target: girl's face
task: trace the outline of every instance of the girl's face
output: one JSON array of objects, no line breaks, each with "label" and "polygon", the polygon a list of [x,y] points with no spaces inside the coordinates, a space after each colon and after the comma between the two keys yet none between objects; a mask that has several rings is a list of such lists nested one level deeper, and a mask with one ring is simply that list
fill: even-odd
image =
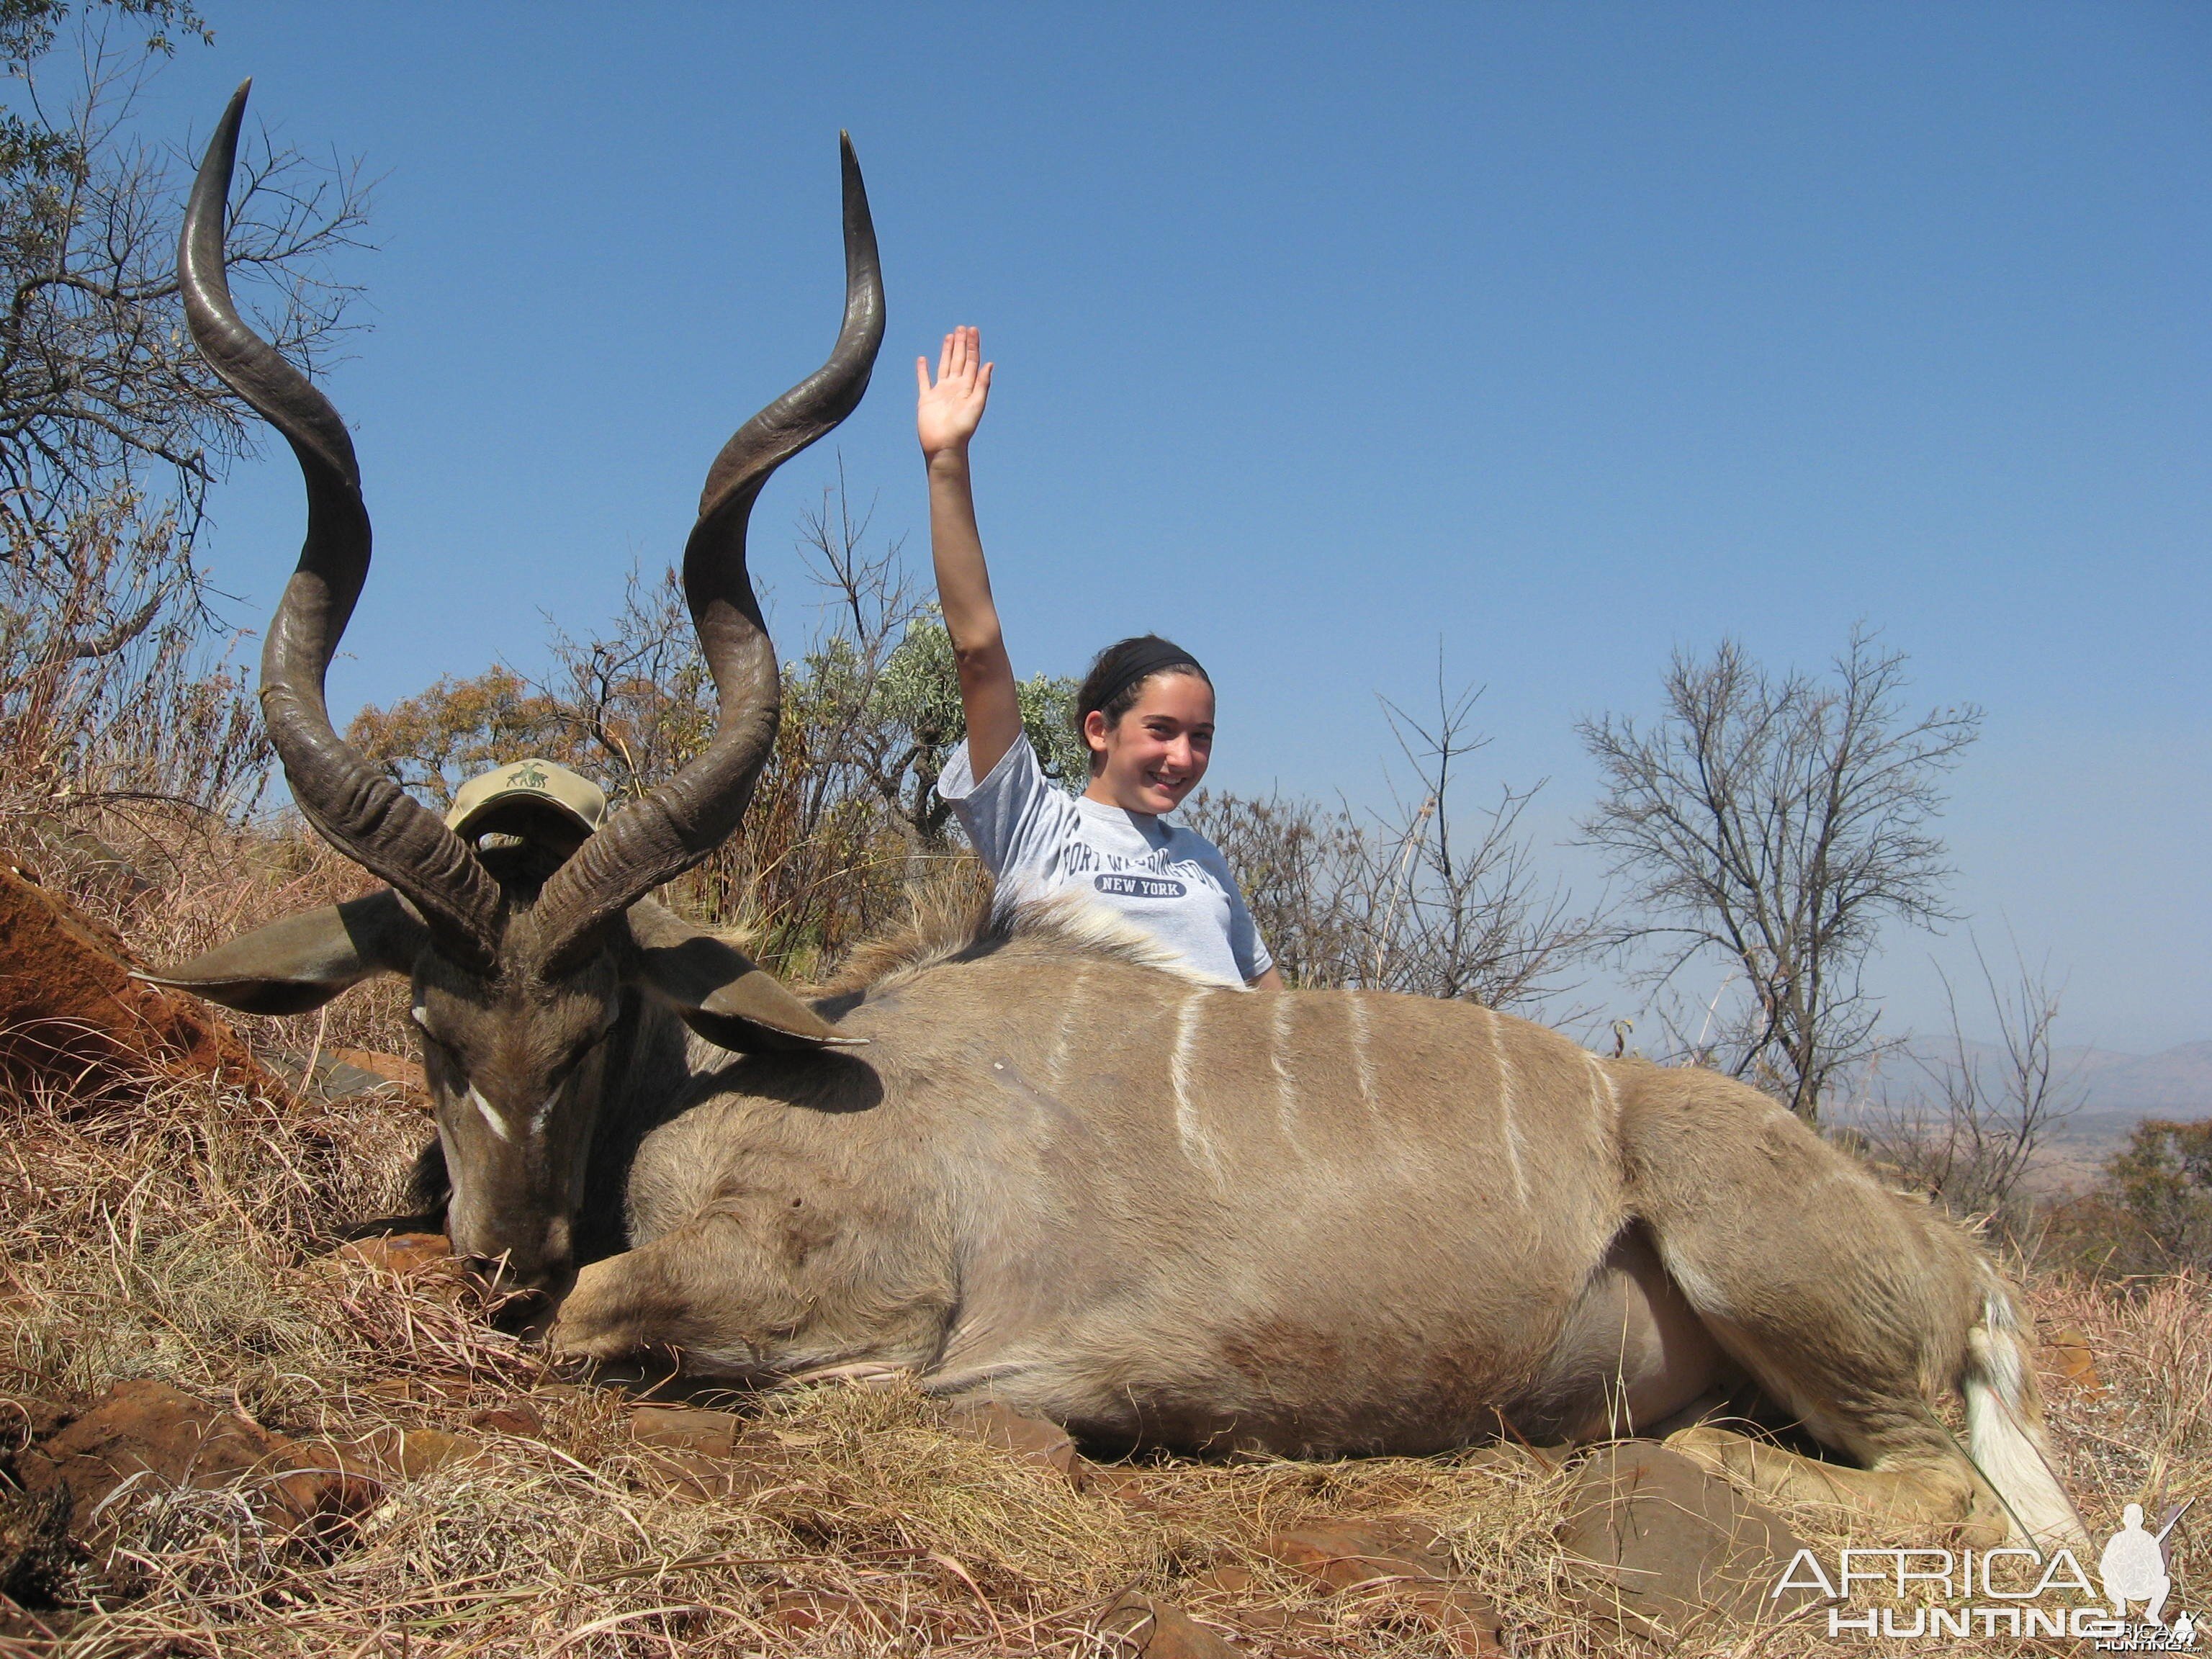
[{"label": "girl's face", "polygon": [[1155,816],[1172,811],[1203,777],[1208,765],[1214,731],[1215,700],[1212,688],[1202,678],[1188,673],[1162,672],[1142,684],[1137,702],[1109,729],[1103,713],[1093,711],[1085,716],[1084,738],[1099,763],[1085,794],[1133,812]]}]

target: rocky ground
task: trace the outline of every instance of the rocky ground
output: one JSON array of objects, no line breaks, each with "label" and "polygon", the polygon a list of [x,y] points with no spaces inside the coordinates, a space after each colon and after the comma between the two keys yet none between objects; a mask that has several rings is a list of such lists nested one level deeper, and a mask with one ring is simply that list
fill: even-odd
[{"label": "rocky ground", "polygon": [[[482,1295],[430,1237],[335,1245],[343,1223],[386,1210],[426,1122],[409,1061],[335,1043],[287,1053],[128,977],[125,941],[20,876],[0,871],[0,1109],[5,1118],[0,1285],[0,1655],[477,1656],[1024,1654],[1188,1656],[1718,1654],[2015,1650],[2014,1641],[1830,1638],[1822,1604],[1770,1590],[1798,1547],[1943,1543],[1858,1527],[1834,1510],[1768,1509],[1658,1446],[1634,1441],[1581,1452],[1507,1445],[1430,1460],[1090,1463],[1054,1425],[930,1402],[911,1389],[828,1385],[767,1395],[714,1398],[558,1366],[495,1325]],[[2032,1275],[2045,1389],[2068,1477],[2100,1537],[2130,1500],[2158,1515],[2212,1486],[2212,1297],[2186,1279],[2118,1286]],[[2212,1583],[2185,1518],[2175,1534],[2182,1606]]]}]

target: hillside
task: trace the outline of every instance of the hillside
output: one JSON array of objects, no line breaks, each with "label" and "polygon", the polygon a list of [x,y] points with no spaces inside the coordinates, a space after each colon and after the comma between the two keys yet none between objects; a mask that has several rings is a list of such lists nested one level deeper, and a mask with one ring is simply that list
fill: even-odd
[{"label": "hillside", "polygon": [[[2055,1093],[2073,1109],[2052,1129],[2037,1160],[2033,1185],[2045,1192],[2085,1188],[2139,1122],[2149,1117],[2194,1121],[2212,1117],[2212,1041],[2199,1040],[2145,1056],[2086,1046],[2060,1048],[2054,1055]],[[1947,1042],[1914,1036],[1886,1054],[1850,1084],[1851,1098],[1828,1109],[1832,1121],[1865,1123],[1886,1110],[1906,1109],[1940,1098],[1942,1079],[1958,1064],[1955,1051]],[[1968,1043],[1966,1058],[1990,1079],[2002,1076],[2004,1052],[1993,1043]]]}]

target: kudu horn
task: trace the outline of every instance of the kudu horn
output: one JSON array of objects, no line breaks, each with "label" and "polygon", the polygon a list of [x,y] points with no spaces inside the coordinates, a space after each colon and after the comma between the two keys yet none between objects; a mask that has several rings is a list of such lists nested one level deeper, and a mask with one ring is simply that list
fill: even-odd
[{"label": "kudu horn", "polygon": [[825,365],[744,423],[721,450],[709,471],[682,568],[686,599],[719,698],[718,722],[708,746],[672,778],[621,809],[547,880],[537,908],[542,948],[551,961],[584,945],[599,927],[657,886],[702,862],[736,830],[775,741],[781,712],[777,660],[747,571],[745,536],[750,508],[769,477],[780,465],[836,428],[857,405],[866,388],[885,325],[881,269],[865,187],[848,135],[841,135],[847,297],[842,326]]},{"label": "kudu horn", "polygon": [[[334,732],[325,700],[325,675],[368,569],[372,535],[349,435],[330,402],[240,319],[228,293],[222,242],[228,192],[249,82],[235,93],[203,161],[187,209],[179,270],[192,335],[219,376],[287,438],[304,472],[309,532],[264,647],[260,696],[268,730],[301,810],[328,839],[410,899],[450,950],[480,968],[493,968],[504,919],[500,890],[464,842],[396,783],[370,765]],[[599,927],[653,889],[703,860],[737,829],[774,741],[781,710],[778,665],[746,568],[745,533],[750,507],[775,467],[839,425],[864,394],[884,329],[884,293],[873,227],[850,137],[841,135],[848,294],[842,328],[823,368],[746,422],[711,466],[683,565],[686,599],[718,696],[718,724],[707,748],[672,778],[623,808],[547,881],[533,909],[538,959],[553,964],[592,941]]]},{"label": "kudu horn", "polygon": [[265,726],[300,810],[325,838],[411,901],[446,948],[464,962],[487,969],[494,965],[501,920],[500,890],[468,848],[437,816],[360,756],[333,728],[325,702],[325,676],[365,580],[371,557],[371,531],[350,435],[329,400],[240,318],[228,289],[223,241],[229,186],[250,80],[236,90],[207,149],[189,199],[179,250],[179,281],[192,337],[216,374],[287,439],[302,470],[307,500],[307,529],[298,566],[288,583],[264,644],[259,695]]}]

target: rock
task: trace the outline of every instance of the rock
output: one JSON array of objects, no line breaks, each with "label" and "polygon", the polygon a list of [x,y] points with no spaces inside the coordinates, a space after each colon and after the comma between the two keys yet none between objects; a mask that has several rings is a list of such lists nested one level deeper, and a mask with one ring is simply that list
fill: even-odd
[{"label": "rock", "polygon": [[745,1423],[738,1414],[726,1411],[688,1407],[645,1407],[630,1413],[631,1434],[638,1448],[636,1468],[641,1485],[693,1502],[720,1502],[742,1497],[774,1478],[763,1467],[732,1461]]},{"label": "rock", "polygon": [[721,1503],[742,1498],[753,1490],[756,1484],[744,1467],[708,1454],[677,1448],[641,1447],[637,1457],[633,1486],[691,1503]]},{"label": "rock", "polygon": [[1440,1583],[1405,1586],[1394,1598],[1438,1633],[1455,1654],[1465,1659],[1498,1659],[1509,1651],[1504,1641],[1504,1622],[1490,1599],[1468,1585]]},{"label": "rock", "polygon": [[1680,1454],[1652,1443],[1631,1441],[1600,1448],[1582,1467],[1570,1494],[1568,1516],[1558,1535],[1570,1559],[1593,1583],[1580,1598],[1589,1611],[1634,1634],[1666,1642],[1717,1623],[1772,1621],[1818,1598],[1814,1593],[1790,1590],[1774,1599],[1771,1593],[1802,1541],[1781,1517]]},{"label": "rock", "polygon": [[1096,1627],[1103,1651],[1119,1659],[1239,1659],[1237,1650],[1176,1607],[1134,1590],[1119,1596],[1101,1616]]},{"label": "rock", "polygon": [[236,1411],[195,1398],[159,1382],[141,1381],[119,1384],[93,1407],[49,1439],[22,1452],[15,1460],[18,1480],[33,1498],[66,1493],[70,1531],[82,1538],[94,1533],[96,1510],[127,1481],[210,1491],[236,1485],[248,1492],[254,1516],[265,1527],[285,1532],[362,1506],[370,1498],[329,1448],[313,1448],[270,1431]]},{"label": "rock", "polygon": [[1275,1534],[1261,1546],[1267,1555],[1320,1582],[1331,1591],[1386,1586],[1395,1582],[1435,1580],[1451,1571],[1449,1553],[1439,1551],[1432,1536],[1387,1524],[1348,1522],[1321,1525]]},{"label": "rock", "polygon": [[394,1085],[427,1101],[427,1080],[422,1065],[416,1060],[377,1051],[335,1046],[327,1051],[331,1059],[387,1083]]},{"label": "rock", "polygon": [[732,1455],[744,1421],[737,1414],[725,1411],[693,1407],[645,1407],[633,1411],[630,1419],[631,1437],[641,1444],[659,1449],[694,1453],[711,1458],[728,1459]]},{"label": "rock", "polygon": [[1107,1497],[1140,1510],[1158,1511],[1164,1507],[1155,1492],[1156,1482],[1142,1468],[1091,1463],[1086,1460],[1081,1466],[1082,1480],[1081,1489],[1090,1495]]},{"label": "rock", "polygon": [[1491,1601],[1472,1587],[1454,1582],[1451,1554],[1432,1530],[1416,1522],[1385,1522],[1324,1524],[1275,1534],[1261,1547],[1269,1556],[1317,1581],[1333,1593],[1383,1597],[1444,1638],[1456,1652],[1472,1656],[1503,1654],[1502,1623]]},{"label": "rock", "polygon": [[1468,1452],[1462,1460],[1464,1468],[1508,1477],[1540,1479],[1557,1473],[1571,1461],[1574,1449],[1564,1446],[1540,1448],[1513,1441],[1503,1441]]},{"label": "rock", "polygon": [[1252,1593],[1258,1583],[1257,1576],[1248,1569],[1233,1564],[1220,1564],[1195,1577],[1191,1582],[1197,1588],[1213,1594],[1230,1596],[1242,1596]]},{"label": "rock", "polygon": [[864,1605],[857,1598],[830,1591],[784,1590],[768,1597],[762,1620],[772,1628],[788,1634],[804,1634],[827,1628],[856,1626],[865,1627],[872,1622]]},{"label": "rock", "polygon": [[1237,1633],[1262,1637],[1270,1659],[1308,1659],[1341,1652],[1340,1639],[1343,1634],[1333,1619],[1311,1607],[1262,1605],[1238,1607],[1219,1615],[1219,1621]]},{"label": "rock", "polygon": [[428,1269],[457,1266],[449,1238],[443,1234],[395,1233],[349,1241],[332,1252],[333,1257],[382,1271],[404,1275]]},{"label": "rock", "polygon": [[1016,1460],[1057,1474],[1080,1490],[1090,1466],[1081,1458],[1071,1437],[1061,1426],[1044,1419],[1026,1416],[994,1401],[957,1407],[948,1418],[947,1426],[1012,1455]]},{"label": "rock", "polygon": [[471,1425],[501,1434],[521,1437],[538,1437],[544,1432],[544,1422],[538,1408],[526,1401],[500,1407],[483,1408],[471,1414],[468,1420]]},{"label": "rock", "polygon": [[300,1098],[325,1103],[365,1097],[380,1096],[401,1102],[427,1113],[432,1107],[422,1067],[416,1062],[377,1051],[331,1046],[301,1053],[276,1054],[269,1061]]},{"label": "rock", "polygon": [[2076,1328],[2069,1326],[2057,1328],[2044,1346],[2043,1357],[2047,1367],[2057,1371],[2067,1382],[2087,1398],[2100,1399],[2107,1393],[2086,1335]]},{"label": "rock", "polygon": [[90,1087],[124,1085],[143,1075],[217,1079],[283,1102],[290,1097],[288,1087],[257,1060],[242,1039],[205,1004],[183,994],[132,979],[130,953],[118,936],[5,865],[0,865],[0,1067],[21,1083],[48,1081],[82,1093]]}]

